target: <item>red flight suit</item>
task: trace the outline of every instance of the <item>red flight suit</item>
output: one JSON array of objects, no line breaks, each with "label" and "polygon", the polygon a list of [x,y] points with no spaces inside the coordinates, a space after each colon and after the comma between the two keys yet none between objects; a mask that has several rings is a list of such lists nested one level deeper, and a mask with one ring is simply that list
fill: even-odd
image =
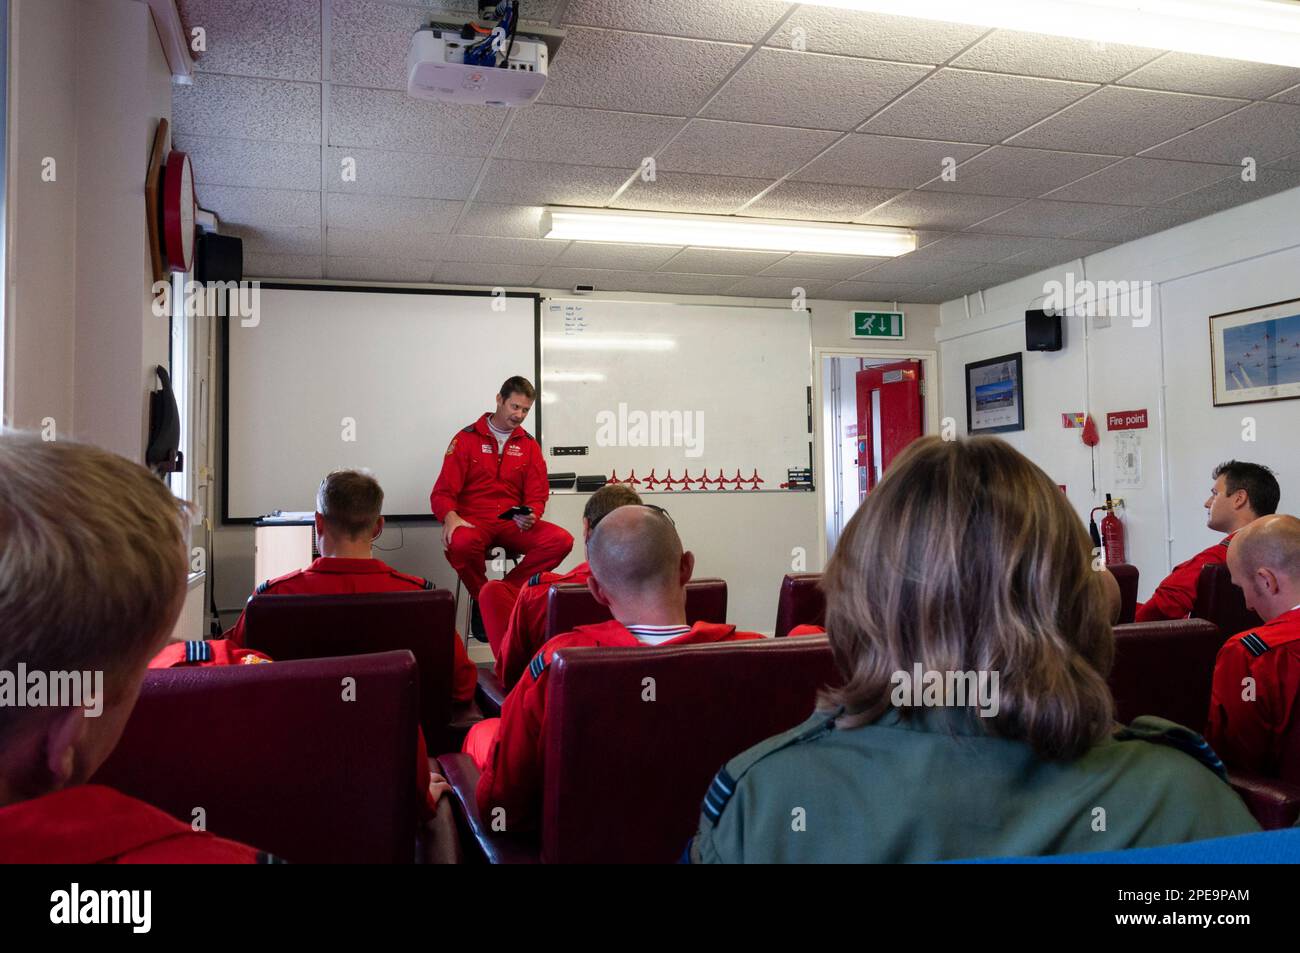
[{"label": "red flight suit", "polygon": [[[257,592],[278,595],[314,595],[410,591],[434,588],[432,584],[420,577],[399,572],[378,559],[355,559],[319,557],[308,567],[265,582],[257,588]],[[454,642],[453,699],[458,702],[468,702],[474,698],[477,681],[477,668],[469,658],[461,639],[457,637]],[[244,645],[244,618],[242,613],[236,624],[224,635],[236,646]]]},{"label": "red flight suit", "polygon": [[276,862],[274,858],[251,847],[202,832],[148,804],[105,786],[85,783],[0,808],[0,863],[49,863],[72,864],[105,863],[190,863],[223,864]]},{"label": "red flight suit", "polygon": [[542,573],[532,577],[519,594],[514,604],[504,632],[501,637],[499,650],[494,653],[496,658],[495,672],[506,689],[511,689],[522,677],[529,663],[546,642],[546,618],[549,592],[551,585],[565,583],[580,583],[585,585],[591,574],[588,563],[583,562],[566,574]]},{"label": "red flight suit", "polygon": [[1175,567],[1160,584],[1149,600],[1137,605],[1134,622],[1143,622],[1185,618],[1190,614],[1195,600],[1197,584],[1201,570],[1206,565],[1225,563],[1232,534]]},{"label": "red flight suit", "polygon": [[795,626],[787,633],[787,637],[794,637],[814,635],[822,635],[826,633],[825,627],[812,624],[801,624]]},{"label": "red flight suit", "polygon": [[273,661],[270,657],[259,651],[240,647],[227,639],[214,640],[197,640],[168,643],[149,663],[147,668],[154,669],[185,667],[204,667],[243,664],[258,664]]},{"label": "red flight suit", "polygon": [[[541,447],[522,427],[515,428],[501,450],[487,423],[490,414],[486,414],[454,436],[447,449],[442,468],[430,496],[432,512],[442,522],[452,510],[473,525],[456,530],[446,551],[447,559],[475,599],[486,580],[485,560],[487,552],[495,545],[525,557],[505,578],[517,588],[534,573],[555,569],[571,551],[574,538],[561,527],[540,520],[550,493],[546,467]],[[500,514],[520,504],[530,506],[537,521],[528,531],[521,531],[512,519],[499,520]]]},{"label": "red flight suit", "polygon": [[[503,705],[501,717],[476,723],[467,735],[463,748],[483,771],[475,791],[479,809],[488,817],[495,806],[505,808],[508,830],[517,831],[536,828],[540,815],[543,772],[545,715],[549,669],[554,653],[563,648],[598,646],[636,646],[644,644],[623,625],[613,620],[581,627],[549,640],[528,666],[527,672],[509,693]],[[688,632],[659,644],[676,646],[763,638],[757,633],[738,631],[733,625],[697,622]]]},{"label": "red flight suit", "polygon": [[[1300,729],[1294,721],[1300,715],[1300,610],[1299,606],[1279,615],[1268,623],[1232,637],[1221,647],[1216,660],[1206,734],[1206,739],[1227,765],[1275,777],[1280,769],[1281,741],[1289,733]],[[1246,678],[1254,679],[1253,700],[1244,699]]]}]

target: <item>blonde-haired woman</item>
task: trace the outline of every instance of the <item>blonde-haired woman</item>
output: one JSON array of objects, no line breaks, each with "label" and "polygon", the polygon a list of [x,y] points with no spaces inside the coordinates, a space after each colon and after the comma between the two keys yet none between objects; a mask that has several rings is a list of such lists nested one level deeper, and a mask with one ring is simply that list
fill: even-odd
[{"label": "blonde-haired woman", "polygon": [[917,440],[899,457],[850,522],[826,571],[827,633],[843,683],[825,693],[812,719],[741,754],[722,769],[707,794],[691,855],[696,862],[889,862],[1082,852],[1164,844],[1255,831],[1259,828],[1225,779],[1218,759],[1195,732],[1158,719],[1142,718],[1126,729],[1114,724],[1113,702],[1105,680],[1114,656],[1109,601],[1081,522],[1053,481],[1013,447],[993,437],[946,441],[934,437]]}]

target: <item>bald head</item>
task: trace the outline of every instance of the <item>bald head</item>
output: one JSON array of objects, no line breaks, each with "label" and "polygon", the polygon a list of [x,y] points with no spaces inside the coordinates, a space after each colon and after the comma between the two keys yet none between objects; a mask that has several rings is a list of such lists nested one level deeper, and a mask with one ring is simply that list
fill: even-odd
[{"label": "bald head", "polygon": [[682,543],[673,524],[665,515],[644,505],[625,505],[611,511],[599,522],[588,543],[588,557],[592,573],[611,600],[632,599],[648,594],[671,591],[678,583],[683,553]]},{"label": "bald head", "polygon": [[1229,569],[1234,583],[1241,587],[1246,597],[1247,605],[1268,620],[1300,603],[1300,519],[1289,515],[1268,515],[1251,522],[1233,537],[1228,554]]}]

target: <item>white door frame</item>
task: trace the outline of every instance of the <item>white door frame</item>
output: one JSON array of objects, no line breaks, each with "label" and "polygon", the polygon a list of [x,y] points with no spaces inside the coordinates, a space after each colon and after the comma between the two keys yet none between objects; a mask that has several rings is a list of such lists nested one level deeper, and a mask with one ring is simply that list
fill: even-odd
[{"label": "white door frame", "polygon": [[932,349],[901,347],[888,349],[877,346],[864,345],[860,347],[838,345],[813,347],[814,381],[814,458],[817,462],[815,472],[820,475],[816,481],[818,504],[818,544],[823,568],[828,558],[826,524],[828,489],[831,475],[825,472],[825,438],[822,410],[825,398],[822,371],[824,359],[830,357],[860,358],[872,360],[920,360],[923,365],[925,420],[925,434],[935,434],[939,432],[941,397],[941,383],[937,366],[938,352]]}]

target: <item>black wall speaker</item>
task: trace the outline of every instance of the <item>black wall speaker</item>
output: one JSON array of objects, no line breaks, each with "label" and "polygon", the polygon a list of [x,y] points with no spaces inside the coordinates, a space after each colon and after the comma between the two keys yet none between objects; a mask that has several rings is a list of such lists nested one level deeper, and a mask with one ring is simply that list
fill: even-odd
[{"label": "black wall speaker", "polygon": [[241,281],[243,276],[242,239],[235,237],[203,232],[199,237],[196,249],[195,264],[195,279],[201,283],[212,282]]},{"label": "black wall speaker", "polygon": [[1063,346],[1063,336],[1061,316],[1057,312],[1042,310],[1030,310],[1025,313],[1026,325],[1026,351],[1060,351]]}]

